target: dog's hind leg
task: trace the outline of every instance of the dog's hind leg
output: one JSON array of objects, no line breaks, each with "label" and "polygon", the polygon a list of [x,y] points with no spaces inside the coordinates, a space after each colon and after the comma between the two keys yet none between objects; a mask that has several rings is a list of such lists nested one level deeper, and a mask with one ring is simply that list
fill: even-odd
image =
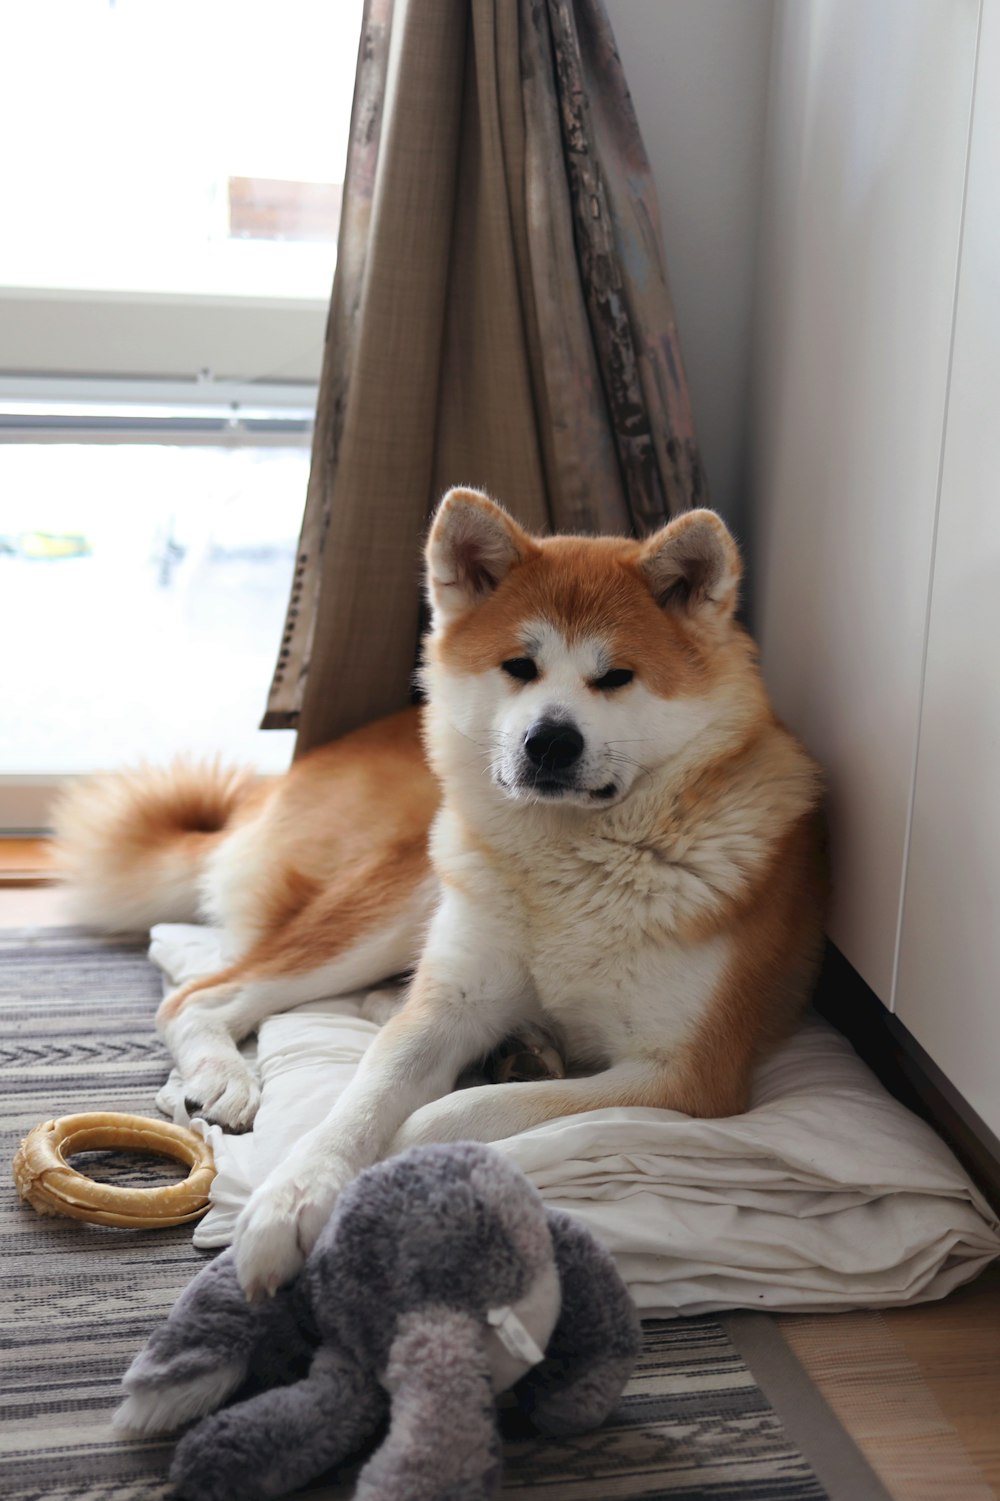
[{"label": "dog's hind leg", "polygon": [[547,1080],[481,1085],[444,1095],[414,1111],[398,1129],[391,1147],[393,1154],[419,1144],[460,1140],[499,1141],[555,1119],[594,1110],[635,1105],[660,1104],[662,1092],[658,1093],[660,1073],[655,1065],[638,1058],[622,1060],[594,1075]]},{"label": "dog's hind leg", "polygon": [[379,909],[372,900],[362,910],[330,893],[298,914],[280,933],[254,946],[240,961],[213,975],[189,982],[163,1000],[156,1022],[174,1057],[182,1077],[189,1110],[234,1131],[250,1127],[259,1104],[259,1084],[253,1069],[239,1051],[238,1043],[257,1028],[266,1017],[310,1001],[367,989],[414,965],[434,891],[430,881],[418,881]]}]

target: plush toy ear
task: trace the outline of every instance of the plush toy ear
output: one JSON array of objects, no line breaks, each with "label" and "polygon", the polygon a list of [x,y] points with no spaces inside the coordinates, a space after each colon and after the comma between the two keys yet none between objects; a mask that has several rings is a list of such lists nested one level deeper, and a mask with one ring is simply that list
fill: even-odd
[{"label": "plush toy ear", "polygon": [[654,597],[661,608],[684,614],[705,624],[726,624],[735,611],[742,568],[736,543],[721,518],[714,511],[699,509],[682,514],[650,538],[642,550],[641,565]]},{"label": "plush toy ear", "polygon": [[498,586],[511,568],[535,550],[531,539],[500,506],[478,491],[457,487],[446,494],[435,515],[426,550],[428,591],[436,625],[444,623],[483,602]]}]

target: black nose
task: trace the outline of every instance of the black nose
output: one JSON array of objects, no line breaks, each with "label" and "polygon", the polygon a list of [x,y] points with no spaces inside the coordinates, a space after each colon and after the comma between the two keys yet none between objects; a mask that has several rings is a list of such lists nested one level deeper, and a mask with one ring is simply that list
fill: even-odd
[{"label": "black nose", "polygon": [[525,751],[533,764],[543,769],[551,771],[567,769],[579,760],[584,747],[584,738],[571,723],[541,719],[529,727],[524,740]]}]

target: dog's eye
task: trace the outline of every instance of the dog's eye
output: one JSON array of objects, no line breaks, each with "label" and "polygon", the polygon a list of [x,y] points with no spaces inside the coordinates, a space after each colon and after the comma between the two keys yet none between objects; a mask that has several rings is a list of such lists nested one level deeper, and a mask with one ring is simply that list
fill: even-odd
[{"label": "dog's eye", "polygon": [[591,686],[596,689],[607,690],[614,690],[624,686],[633,680],[634,674],[632,670],[619,668],[611,669],[601,677],[592,681]]},{"label": "dog's eye", "polygon": [[515,679],[526,682],[534,680],[538,675],[538,668],[533,660],[525,657],[505,660],[501,665],[503,671]]}]

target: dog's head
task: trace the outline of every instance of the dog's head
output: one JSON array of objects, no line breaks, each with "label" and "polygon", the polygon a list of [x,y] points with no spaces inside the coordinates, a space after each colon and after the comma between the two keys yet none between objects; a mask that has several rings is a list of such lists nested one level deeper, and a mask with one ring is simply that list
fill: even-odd
[{"label": "dog's head", "polygon": [[745,636],[734,623],[741,567],[737,547],[720,517],[706,509],[685,513],[643,543],[626,538],[531,537],[499,506],[477,491],[458,489],[447,493],[433,522],[426,553],[432,624],[425,675],[431,707],[431,755],[446,775],[464,766],[509,799],[603,808],[621,801],[637,782],[713,729],[731,698],[734,679],[756,678]]}]

